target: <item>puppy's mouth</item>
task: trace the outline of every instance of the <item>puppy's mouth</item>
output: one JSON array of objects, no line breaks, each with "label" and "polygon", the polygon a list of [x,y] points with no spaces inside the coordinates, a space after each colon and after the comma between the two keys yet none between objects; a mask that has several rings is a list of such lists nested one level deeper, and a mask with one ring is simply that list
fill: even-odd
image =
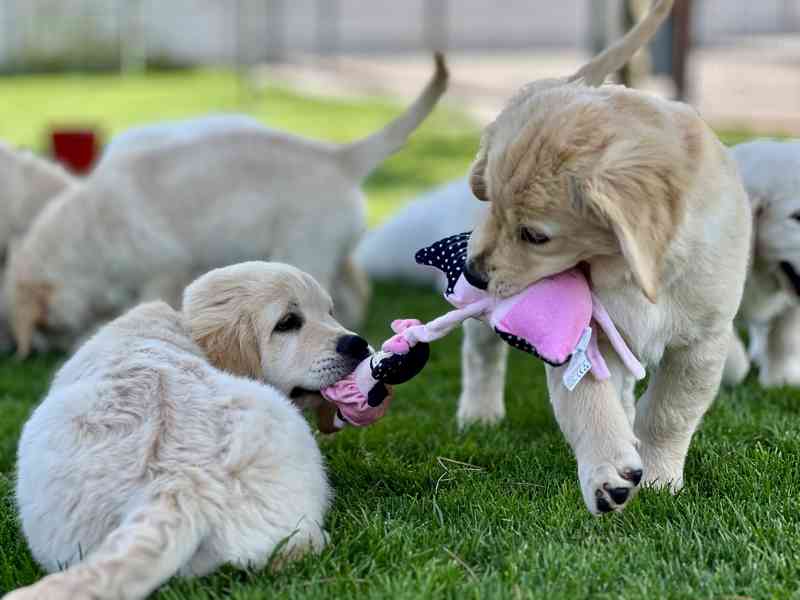
[{"label": "puppy's mouth", "polygon": [[314,395],[320,395],[320,390],[312,390],[304,388],[298,386],[293,388],[290,392],[289,397],[294,400],[307,396]]},{"label": "puppy's mouth", "polygon": [[792,264],[787,261],[781,261],[779,264],[781,271],[784,273],[791,284],[794,290],[796,295],[800,296],[800,276]]}]

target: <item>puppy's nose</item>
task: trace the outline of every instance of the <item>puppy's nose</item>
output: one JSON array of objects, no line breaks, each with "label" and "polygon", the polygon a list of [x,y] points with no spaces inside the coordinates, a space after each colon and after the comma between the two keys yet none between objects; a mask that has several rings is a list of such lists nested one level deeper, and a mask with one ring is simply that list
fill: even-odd
[{"label": "puppy's nose", "polygon": [[359,336],[355,335],[344,335],[337,340],[336,351],[342,355],[360,361],[368,357],[370,353],[367,341]]},{"label": "puppy's nose", "polygon": [[489,281],[485,274],[481,273],[478,262],[476,259],[471,259],[467,261],[464,271],[464,275],[467,281],[473,286],[484,291],[488,288]]}]

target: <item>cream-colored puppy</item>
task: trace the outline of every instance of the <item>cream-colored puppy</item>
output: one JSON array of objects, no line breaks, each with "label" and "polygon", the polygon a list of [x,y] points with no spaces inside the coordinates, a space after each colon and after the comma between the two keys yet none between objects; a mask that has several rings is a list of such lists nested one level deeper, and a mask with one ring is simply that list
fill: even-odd
[{"label": "cream-colored puppy", "polygon": [[[535,281],[580,264],[589,275],[594,293],[599,297],[636,356],[653,370],[646,393],[634,407],[634,382],[602,334],[599,346],[613,374],[604,382],[587,375],[572,393],[562,383],[563,368],[547,368],[550,396],[556,418],[577,458],[579,480],[585,503],[593,514],[621,509],[633,497],[641,481],[678,491],[684,483],[684,463],[692,435],[718,390],[747,271],[751,223],[748,202],[733,161],[715,135],[691,107],[618,86],[602,86],[603,81],[649,39],[670,10],[672,1],[660,0],[645,19],[619,42],[568,78],[535,82],[520,91],[484,133],[470,179],[474,195],[490,202],[489,214],[471,236],[466,274],[473,283],[501,296],[512,295]],[[502,364],[496,349],[500,344],[473,327],[467,330],[464,370],[470,373],[458,408],[462,423],[502,417]],[[475,345],[476,329],[483,343]]]},{"label": "cream-colored puppy", "polygon": [[342,327],[332,316],[332,300],[312,277],[290,266],[275,263],[249,262],[211,271],[186,288],[182,313],[161,302],[142,304],[98,331],[58,372],[47,395],[26,424],[19,444],[17,498],[22,527],[34,557],[51,575],[36,584],[8,595],[6,600],[91,598],[105,600],[142,598],[173,575],[203,575],[224,564],[258,568],[266,565],[274,551],[290,557],[324,546],[323,520],[331,497],[319,450],[307,424],[287,396],[300,390],[316,391],[348,374],[367,353],[367,343]]},{"label": "cream-colored puppy", "polygon": [[753,259],[738,317],[749,333],[749,356],[738,336],[732,345],[725,373],[725,383],[737,384],[748,374],[751,359],[759,368],[759,382],[765,386],[800,385],[800,250],[800,141],[757,140],[735,146],[731,151],[737,162],[753,211]]},{"label": "cream-colored puppy", "polygon": [[[35,217],[51,199],[78,181],[78,180],[56,164],[41,158],[28,151],[16,149],[0,142],[0,230],[0,282],[2,280],[10,247],[27,232]],[[0,301],[0,352],[7,352],[12,348],[13,342],[8,322],[8,314],[4,297]]]},{"label": "cream-colored puppy", "polygon": [[350,256],[365,228],[365,206],[360,184],[364,177],[405,142],[408,136],[430,112],[446,88],[447,72],[441,55],[436,58],[436,73],[421,95],[404,114],[382,130],[361,141],[343,145],[316,142],[261,128],[245,128],[206,134],[200,144],[196,138],[150,145],[110,157],[81,185],[62,193],[39,214],[25,238],[11,253],[6,278],[7,303],[20,357],[28,354],[37,331],[57,346],[68,349],[78,337],[140,300],[163,299],[175,304],[183,287],[197,273],[243,260],[267,258],[292,264],[312,274],[335,297],[338,316],[349,325],[360,320],[367,301],[366,278],[354,267]]}]

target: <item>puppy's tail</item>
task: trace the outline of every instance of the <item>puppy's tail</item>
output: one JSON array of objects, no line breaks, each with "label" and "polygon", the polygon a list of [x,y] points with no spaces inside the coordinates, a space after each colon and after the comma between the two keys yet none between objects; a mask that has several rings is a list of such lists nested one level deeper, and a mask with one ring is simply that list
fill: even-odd
[{"label": "puppy's tail", "polygon": [[349,172],[359,179],[363,179],[389,156],[401,148],[409,136],[431,112],[446,89],[449,76],[444,57],[440,52],[434,54],[435,64],[435,73],[421,94],[403,114],[379,131],[361,140],[342,146],[338,151],[342,163]]},{"label": "puppy's tail", "polygon": [[138,600],[144,598],[173,575],[193,556],[206,534],[206,527],[190,519],[188,515],[180,510],[174,499],[159,498],[134,512],[116,529],[103,542],[87,559],[64,571],[49,575],[32,586],[8,594],[3,600],[21,600],[31,598],[94,598],[100,600]]},{"label": "puppy's tail", "polygon": [[581,82],[587,86],[596,87],[602,85],[608,76],[624,66],[638,50],[650,41],[669,14],[673,5],[673,0],[657,0],[655,4],[645,18],[635,26],[620,40],[603,51],[569,78],[569,82]]}]

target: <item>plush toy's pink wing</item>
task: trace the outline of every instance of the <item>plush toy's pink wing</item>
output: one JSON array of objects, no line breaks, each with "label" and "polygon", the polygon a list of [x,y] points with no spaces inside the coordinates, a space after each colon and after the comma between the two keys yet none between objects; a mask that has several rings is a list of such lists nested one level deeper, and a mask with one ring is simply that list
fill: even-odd
[{"label": "plush toy's pink wing", "polygon": [[590,288],[582,272],[577,269],[572,269],[541,280],[520,293],[500,302],[489,316],[490,324],[503,339],[513,346],[537,355],[544,361],[557,366],[567,362],[592,317],[592,302]]}]

